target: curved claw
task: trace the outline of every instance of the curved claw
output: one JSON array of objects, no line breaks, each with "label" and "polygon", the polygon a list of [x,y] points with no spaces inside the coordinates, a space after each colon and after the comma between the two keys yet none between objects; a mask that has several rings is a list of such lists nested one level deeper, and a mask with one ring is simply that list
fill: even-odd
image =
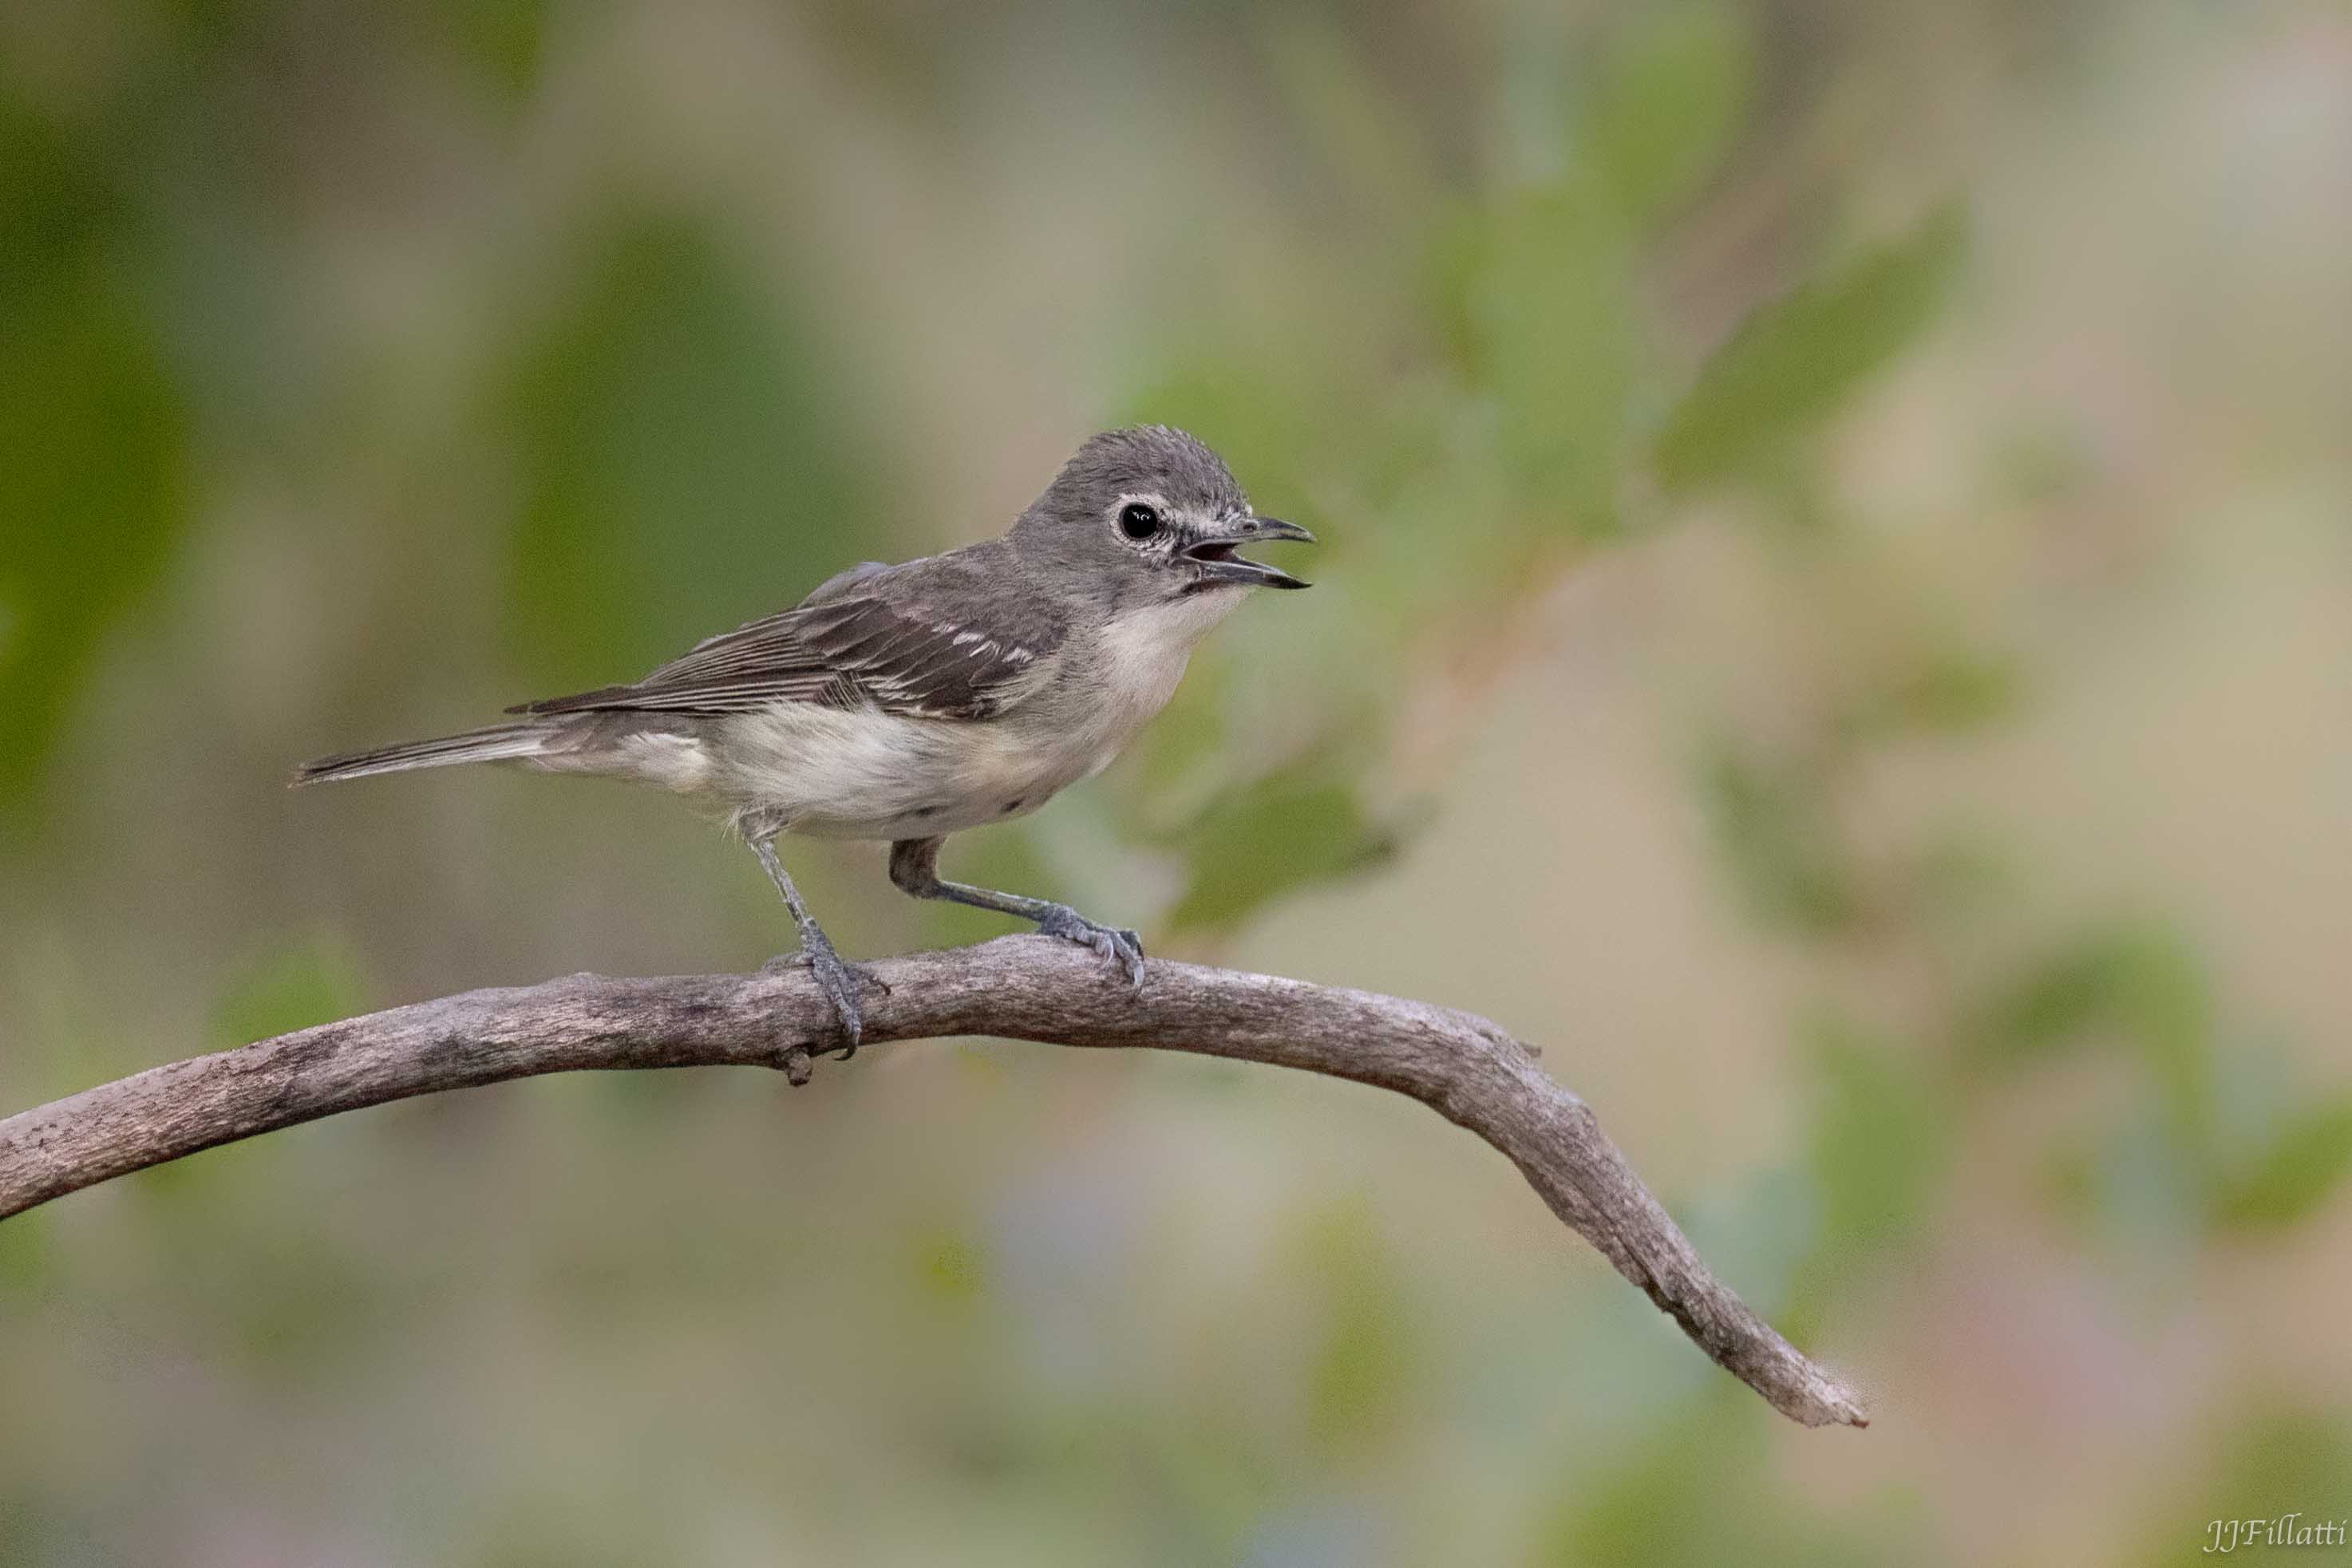
[{"label": "curved claw", "polygon": [[1066,905],[1055,905],[1038,924],[1042,934],[1086,946],[1121,968],[1131,988],[1140,989],[1144,977],[1144,954],[1139,935],[1130,929],[1110,927],[1089,920]]},{"label": "curved claw", "polygon": [[822,952],[812,956],[811,968],[814,978],[831,1003],[839,1024],[843,1040],[838,1059],[845,1062],[854,1057],[862,1038],[862,1010],[857,1001],[856,978],[850,968],[831,952]]},{"label": "curved claw", "polygon": [[[814,963],[808,949],[803,948],[769,959],[761,967],[763,974],[779,975],[793,969],[813,967]],[[866,967],[838,959],[836,954],[835,962],[862,986],[871,988],[885,996],[893,995],[893,988]]]},{"label": "curved claw", "polygon": [[887,996],[890,987],[863,968],[845,963],[828,944],[812,944],[794,953],[773,959],[762,967],[765,972],[776,973],[792,968],[807,968],[834,1009],[843,1040],[837,1049],[840,1061],[853,1059],[862,1040],[862,1010],[856,996],[860,983],[875,987]]}]

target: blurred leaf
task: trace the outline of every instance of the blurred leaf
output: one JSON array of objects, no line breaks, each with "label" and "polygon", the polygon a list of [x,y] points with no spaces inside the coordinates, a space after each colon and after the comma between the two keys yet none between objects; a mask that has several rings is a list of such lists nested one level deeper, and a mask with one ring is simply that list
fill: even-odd
[{"label": "blurred leaf", "polygon": [[2092,1025],[2110,1018],[2116,1010],[2116,998],[2127,986],[2133,960],[2130,951],[2104,935],[2061,949],[2038,964],[2000,998],[1975,1030],[1979,1054],[1998,1061],[2012,1062],[2058,1055],[2078,1046]]},{"label": "blurred leaf", "polygon": [[2116,1033],[2138,1051],[2163,1094],[2178,1131],[2201,1146],[2210,1110],[2206,1092],[2210,1070],[2211,1001],[2195,957],[2177,937],[2159,929],[2132,926],[2094,932],[2055,950],[2034,965],[1981,1013],[1970,1030],[1976,1059],[1990,1065],[2010,1067],[2074,1050],[2100,1030]]},{"label": "blurred leaf", "polygon": [[0,78],[0,320],[11,319],[20,310],[73,292],[87,281],[89,262],[99,255],[126,215],[125,202],[87,140],[35,110]]},{"label": "blurred leaf", "polygon": [[0,720],[10,738],[0,749],[0,806],[24,792],[37,771],[106,629],[157,578],[185,517],[185,413],[152,323],[111,274],[107,253],[122,205],[95,172],[89,157],[0,98],[0,595],[11,629],[0,644]]},{"label": "blurred leaf", "polygon": [[442,8],[467,58],[510,99],[524,99],[537,84],[544,56],[549,8],[547,0],[445,0]]},{"label": "blurred leaf", "polygon": [[1176,931],[1231,928],[1284,893],[1318,882],[1335,880],[1380,863],[1394,853],[1399,841],[1397,833],[1368,818],[1352,786],[1287,769],[1256,779],[1214,803],[1184,832],[1189,873],[1186,889],[1167,921]]},{"label": "blurred leaf", "polygon": [[1565,517],[1573,532],[1587,538],[1611,535],[1617,525],[1615,495],[1640,350],[1634,329],[1642,314],[1633,286],[1633,259],[1622,220],[1595,181],[1572,178],[1556,187],[1516,194],[1482,212],[1445,240],[1437,263],[1441,285],[1454,295],[1441,308],[1468,352],[1463,369],[1492,401],[1505,456],[1518,484],[1542,497],[1533,518]]},{"label": "blurred leaf", "polygon": [[1429,295],[1429,310],[1439,341],[1464,375],[1475,382],[1482,382],[1491,371],[1486,351],[1487,331],[1485,326],[1484,274],[1489,252],[1489,216],[1485,207],[1464,204],[1433,225],[1424,284]]},{"label": "blurred leaf", "polygon": [[1905,350],[1934,316],[1958,273],[1967,234],[1961,209],[1947,205],[1902,240],[1872,252],[1842,271],[1757,310],[1705,366],[1667,422],[1655,451],[1656,471],[1670,487],[1684,489],[1736,480],[1781,445],[1822,422],[1863,380]]},{"label": "blurred leaf", "polygon": [[1670,211],[1721,165],[1744,115],[1755,68],[1753,37],[1740,12],[1724,4],[1686,4],[1640,13],[1632,31],[1612,52],[1605,81],[1587,120],[1591,158],[1628,217],[1642,224]]},{"label": "blurred leaf", "polygon": [[576,300],[524,356],[511,388],[524,491],[509,578],[510,622],[543,680],[583,685],[635,674],[716,631],[788,605],[834,570],[865,557],[895,555],[895,542],[874,538],[840,379],[812,336],[783,322],[696,230],[652,219],[630,226],[607,247]]},{"label": "blurred leaf", "polygon": [[1932,654],[1874,696],[1853,715],[1849,727],[1860,737],[1909,732],[1956,734],[1984,727],[2013,712],[2023,687],[2022,675],[2015,661],[2005,656],[1949,649]]},{"label": "blurred leaf", "polygon": [[2284,1114],[2263,1148],[2237,1175],[2223,1181],[2215,1201],[2217,1218],[2225,1224],[2250,1228],[2285,1227],[2310,1216],[2333,1194],[2352,1166],[2352,1095],[2338,1094]]},{"label": "blurred leaf", "polygon": [[208,1033],[220,1048],[245,1044],[366,1011],[365,988],[360,977],[357,963],[347,946],[331,936],[317,936],[284,946],[250,966],[226,986],[212,1012]]},{"label": "blurred leaf", "polygon": [[1807,1028],[1817,1096],[1811,1133],[1811,1164],[1822,1193],[1825,1213],[1823,1245],[1843,1263],[1914,1235],[1923,1225],[1945,1155],[1944,1124],[1933,1087],[1918,1062],[1889,1040],[1868,1034],[1849,1019],[1824,1015]]},{"label": "blurred leaf", "polygon": [[1863,901],[1857,875],[1823,800],[1826,785],[1811,768],[1774,768],[1744,753],[1727,737],[1717,743],[1704,764],[1703,783],[1719,842],[1750,911],[1763,923],[1821,936],[1848,930],[1860,917]]}]

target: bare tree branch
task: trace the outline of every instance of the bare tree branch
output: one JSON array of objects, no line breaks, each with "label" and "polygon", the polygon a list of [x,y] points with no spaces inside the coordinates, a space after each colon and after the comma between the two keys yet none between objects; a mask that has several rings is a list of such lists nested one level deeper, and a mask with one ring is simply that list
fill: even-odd
[{"label": "bare tree branch", "polygon": [[[968,948],[914,953],[867,967],[889,989],[866,1001],[867,1043],[980,1033],[1085,1048],[1152,1047],[1294,1068],[1392,1090],[1420,1101],[1507,1155],[1559,1218],[1590,1241],[1710,1355],[1788,1416],[1807,1425],[1867,1424],[1857,1396],[1788,1343],[1714,1277],[1578,1097],[1551,1081],[1527,1049],[1484,1019],[1417,1002],[1290,979],[1155,960],[1137,993],[1087,951],[1039,936],[1009,936]],[[766,1065],[805,1082],[833,1013],[803,970],[623,980],[582,974],[529,988],[481,990],[334,1022],[218,1053],[158,1067],[0,1121],[0,1218],[131,1171],[261,1133],[388,1101],[556,1071],[705,1065]]]}]

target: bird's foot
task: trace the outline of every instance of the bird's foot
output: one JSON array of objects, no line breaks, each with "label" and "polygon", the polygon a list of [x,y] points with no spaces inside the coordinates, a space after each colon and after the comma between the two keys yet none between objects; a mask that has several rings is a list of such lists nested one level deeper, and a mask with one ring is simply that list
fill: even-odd
[{"label": "bird's foot", "polygon": [[1144,956],[1139,935],[1131,929],[1115,928],[1091,921],[1066,905],[1054,904],[1037,924],[1041,934],[1086,946],[1120,967],[1132,988],[1140,988],[1144,976]]},{"label": "bird's foot", "polygon": [[867,970],[842,960],[829,940],[814,931],[805,934],[801,950],[773,959],[762,967],[764,972],[774,974],[795,968],[807,968],[834,1009],[842,1039],[838,1048],[840,1061],[852,1060],[862,1039],[863,1018],[857,994],[861,986],[869,986],[887,996],[890,987]]}]

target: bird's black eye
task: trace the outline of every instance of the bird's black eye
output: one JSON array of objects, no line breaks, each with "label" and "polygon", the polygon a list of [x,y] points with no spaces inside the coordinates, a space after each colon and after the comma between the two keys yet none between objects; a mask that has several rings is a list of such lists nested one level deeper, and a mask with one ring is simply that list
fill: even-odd
[{"label": "bird's black eye", "polygon": [[1160,515],[1153,507],[1139,502],[1131,502],[1122,507],[1118,516],[1118,528],[1129,539],[1139,541],[1150,538],[1160,531],[1162,526]]}]

